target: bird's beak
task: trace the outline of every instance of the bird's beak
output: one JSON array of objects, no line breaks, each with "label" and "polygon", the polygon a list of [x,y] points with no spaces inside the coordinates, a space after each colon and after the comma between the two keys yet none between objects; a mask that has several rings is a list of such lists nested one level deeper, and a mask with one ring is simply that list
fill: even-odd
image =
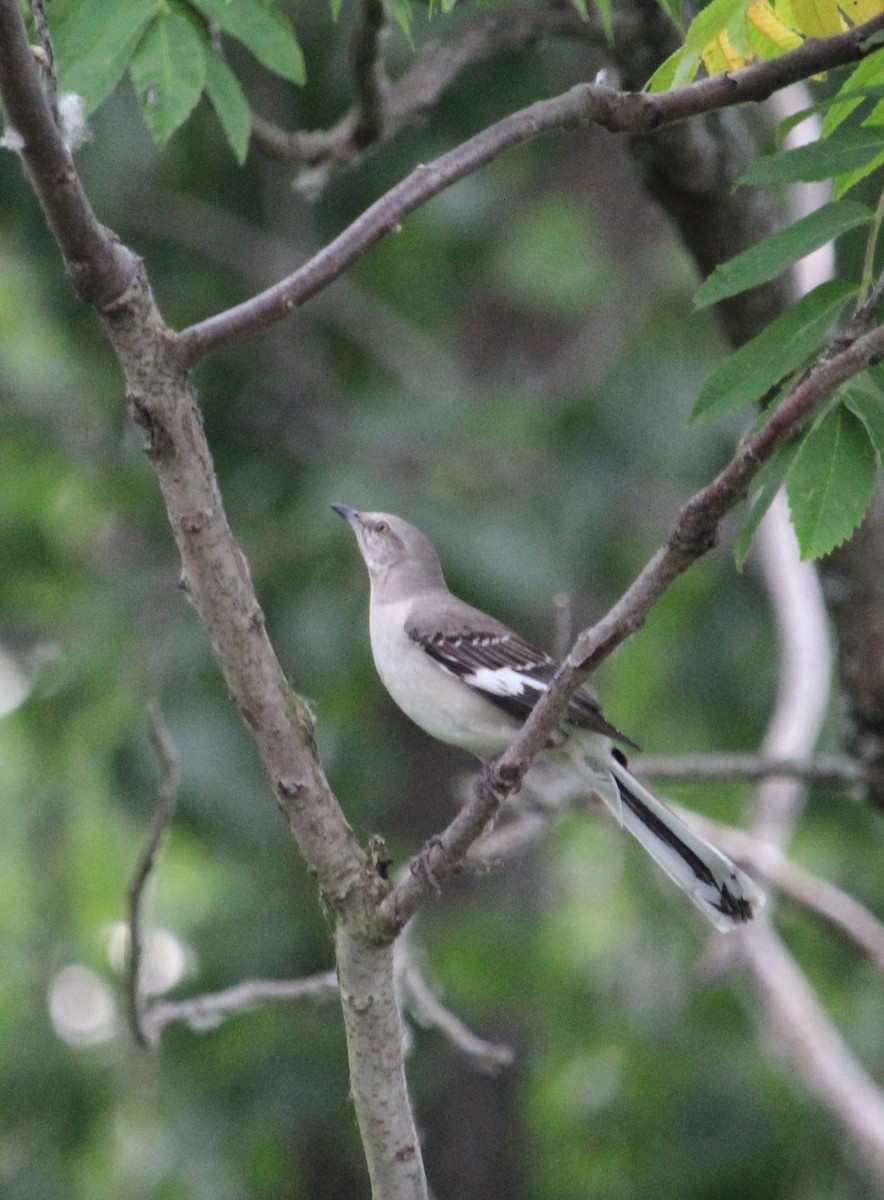
[{"label": "bird's beak", "polygon": [[356,509],[343,505],[334,503],[329,506],[347,521],[351,526],[355,528],[361,525],[361,515]]}]

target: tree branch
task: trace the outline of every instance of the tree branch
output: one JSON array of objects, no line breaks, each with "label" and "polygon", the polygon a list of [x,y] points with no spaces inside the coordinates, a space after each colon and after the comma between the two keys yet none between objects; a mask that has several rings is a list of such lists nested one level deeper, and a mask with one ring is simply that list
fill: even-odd
[{"label": "tree branch", "polygon": [[352,45],[353,72],[357,95],[356,120],[353,135],[354,144],[365,146],[380,139],[383,129],[383,99],[386,82],[381,55],[381,40],[386,20],[383,0],[363,0],[362,20],[355,32]]},{"label": "tree branch", "polygon": [[173,820],[179,781],[179,770],[175,750],[157,704],[151,704],[149,711],[151,740],[160,768],[160,781],[151,829],[135,868],[128,890],[129,914],[129,954],[126,977],[127,996],[130,1026],[135,1039],[141,1046],[147,1046],[150,1040],[145,999],[141,984],[141,973],[143,954],[142,910],[145,888],[155,868],[164,841]]},{"label": "tree branch", "polygon": [[22,139],[21,156],[48,223],[64,255],[66,269],[79,298],[103,311],[122,298],[133,279],[138,261],[135,255],[97,221],[81,184],[71,155],[60,136],[52,112],[43,91],[20,10],[14,0],[2,0],[0,7],[0,92],[8,123]]},{"label": "tree branch", "polygon": [[43,69],[42,76],[48,102],[53,118],[57,123],[59,118],[58,105],[56,59],[45,8],[45,0],[30,0],[30,6],[35,28],[45,62],[40,63]]},{"label": "tree branch", "polygon": [[[796,535],[791,524],[785,495],[781,490],[775,498],[757,533],[755,551],[775,617],[779,649],[779,685],[777,698],[760,751],[764,757],[810,757],[824,721],[830,694],[832,660],[827,618],[820,583],[813,564],[801,561]],[[787,845],[804,801],[807,784],[794,777],[759,781],[751,831],[762,840],[781,847]]]},{"label": "tree branch", "polygon": [[630,769],[640,776],[686,782],[742,780],[757,781],[774,778],[793,778],[809,784],[855,789],[865,784],[868,774],[862,763],[845,755],[820,755],[809,758],[774,757],[758,753],[714,753],[676,756],[642,754],[630,758]]},{"label": "tree branch", "polygon": [[152,1004],[145,1012],[143,1026],[149,1044],[157,1044],[163,1030],[172,1024],[183,1023],[195,1031],[213,1028],[232,1016],[251,1010],[271,1001],[291,1002],[305,1000],[324,1002],[338,999],[338,986],[335,971],[326,971],[302,979],[290,980],[246,980],[228,988],[187,999]]},{"label": "tree branch", "polygon": [[[311,194],[321,190],[336,167],[358,161],[367,150],[391,139],[405,127],[426,117],[465,69],[499,51],[527,46],[541,38],[560,37],[602,41],[603,36],[598,22],[582,18],[572,3],[553,3],[480,13],[460,24],[448,37],[431,41],[419,51],[414,62],[397,81],[386,81],[378,96],[378,111],[371,138],[362,117],[360,104],[356,104],[330,130],[286,131],[253,113],[252,130],[256,143],[272,158],[310,168],[307,183]],[[619,16],[614,14],[615,24],[619,28]]]},{"label": "tree branch", "polygon": [[[392,947],[377,936],[374,922],[378,900],[389,888],[382,867],[362,850],[327,782],[316,752],[312,717],[305,703],[290,689],[268,639],[247,564],[227,522],[200,413],[185,373],[174,360],[169,333],[162,321],[141,263],[121,296],[102,308],[105,331],[124,370],[132,417],[145,434],[145,450],[155,470],[182,560],[182,584],[207,629],[230,694],[253,740],[303,856],[318,879],[324,899],[337,916],[338,968],[355,1102],[370,1172],[380,1194],[393,1200],[426,1200],[426,1186],[404,1075],[400,1018],[394,984]],[[42,94],[16,0],[0,0],[0,90],[9,114],[15,113],[25,163],[65,254],[83,249],[95,257],[84,264],[86,278],[98,283],[101,296],[116,279],[106,257],[108,240],[94,221]],[[76,184],[74,214],[85,223],[85,237],[69,235],[70,192],[57,190],[46,164],[65,161]],[[29,103],[19,103],[20,89]]]},{"label": "tree branch", "polygon": [[847,1046],[792,957],[767,920],[761,919],[742,935],[739,951],[751,968],[774,1038],[774,1044],[806,1087],[849,1135],[871,1177],[879,1187],[884,1187],[884,1096]]},{"label": "tree branch", "polygon": [[490,1042],[480,1037],[471,1030],[453,1013],[443,1005],[428,984],[412,957],[406,941],[401,937],[395,945],[396,975],[411,1014],[420,1024],[437,1029],[462,1054],[483,1071],[495,1073],[512,1064],[515,1058],[512,1048],[503,1044]]},{"label": "tree branch", "polygon": [[336,938],[336,958],[346,1033],[352,1096],[366,1154],[373,1197],[395,1200],[426,1200],[427,1186],[419,1143],[408,1096],[402,1049],[404,1037],[395,985],[394,950],[392,943],[373,941],[353,931],[343,921],[338,924]]},{"label": "tree branch", "polygon": [[502,119],[429,164],[423,164],[361,214],[350,226],[294,273],[249,300],[184,329],[177,337],[178,365],[187,371],[223,346],[282,319],[339,276],[385,236],[397,230],[404,217],[454,183],[482,167],[506,151],[544,133],[593,122],[617,133],[649,133],[665,124],[742,103],[766,99],[775,89],[864,56],[864,40],[884,27],[882,15],[835,38],[814,39],[778,59],[756,64],[732,75],[716,76],[663,94],[623,93],[600,84],[582,83],[560,96],[537,102]]}]

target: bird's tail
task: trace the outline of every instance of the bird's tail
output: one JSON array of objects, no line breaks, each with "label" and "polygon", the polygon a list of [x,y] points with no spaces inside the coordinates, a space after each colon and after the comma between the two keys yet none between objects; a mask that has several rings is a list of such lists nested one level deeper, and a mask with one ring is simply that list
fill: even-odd
[{"label": "bird's tail", "polygon": [[[605,762],[616,788],[596,786],[596,790],[622,825],[633,835],[656,862],[720,931],[728,931],[751,919],[766,901],[762,890],[724,854],[694,831],[643,786],[612,753]],[[596,772],[600,768],[597,759],[591,764]]]}]

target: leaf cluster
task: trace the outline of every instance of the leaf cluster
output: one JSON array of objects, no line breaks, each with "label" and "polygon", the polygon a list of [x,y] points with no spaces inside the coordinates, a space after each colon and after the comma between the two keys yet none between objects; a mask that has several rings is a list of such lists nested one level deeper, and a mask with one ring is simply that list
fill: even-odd
[{"label": "leaf cluster", "polygon": [[84,96],[87,114],[99,108],[127,72],[131,79],[145,123],[158,144],[164,144],[191,114],[203,94],[209,98],[239,163],[245,161],[250,137],[251,117],[245,96],[224,55],[222,34],[242,44],[265,68],[298,85],[306,80],[304,58],[296,36],[287,18],[279,11],[256,0],[96,0],[57,0],[52,9],[52,27],[61,90]]},{"label": "leaf cluster", "polygon": [[[820,558],[845,541],[861,522],[871,502],[877,467],[884,457],[884,398],[878,371],[872,369],[847,384],[789,444],[779,450],[756,481],[747,522],[735,548],[738,564],[743,565],[756,529],[779,487],[786,484],[795,529],[804,558]],[[693,412],[693,420],[705,420],[761,403],[765,409],[759,423],[767,422],[805,367],[823,353],[849,304],[865,300],[863,285],[837,279],[818,285],[714,370],[702,385]],[[841,199],[827,204],[715,269],[699,289],[694,302],[699,309],[773,279],[800,259],[848,231],[870,226],[865,261],[873,262],[880,229],[880,217],[858,202]],[[744,184],[776,175],[776,162],[785,162],[785,174],[791,178],[797,170],[794,151],[762,160],[739,181]],[[804,156],[810,176],[819,169],[819,158]]]}]

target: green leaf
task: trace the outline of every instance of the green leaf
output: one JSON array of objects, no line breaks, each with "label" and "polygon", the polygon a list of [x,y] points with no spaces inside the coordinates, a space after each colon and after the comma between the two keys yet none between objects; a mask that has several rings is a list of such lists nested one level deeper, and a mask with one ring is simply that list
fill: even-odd
[{"label": "green leaf", "polygon": [[699,12],[690,25],[685,39],[684,48],[687,54],[701,53],[708,43],[716,38],[725,30],[732,19],[744,6],[746,0],[712,0],[709,4]]},{"label": "green leaf", "polygon": [[204,36],[187,10],[173,0],[169,0],[149,27],[140,42],[130,65],[130,72],[145,121],[158,144],[165,143],[190,114],[201,96],[207,78],[206,47]]},{"label": "green leaf", "polygon": [[737,181],[738,185],[783,183],[824,180],[865,165],[884,150],[884,128],[878,127],[845,132],[833,138],[760,158]]},{"label": "green leaf", "polygon": [[682,29],[683,23],[683,5],[682,0],[660,0],[661,6],[671,19],[678,29]]},{"label": "green leaf", "polygon": [[869,160],[865,164],[843,174],[836,179],[833,194],[835,199],[839,199],[856,184],[879,168],[884,162],[884,149],[878,154]]},{"label": "green leaf", "polygon": [[855,294],[856,288],[843,281],[829,281],[817,287],[771,323],[758,335],[740,348],[711,373],[703,385],[691,416],[692,421],[715,418],[759,400],[786,376],[802,364],[820,345],[849,298]]},{"label": "green leaf", "polygon": [[771,235],[758,244],[717,267],[703,283],[695,296],[695,307],[699,309],[764,283],[778,276],[795,262],[838,236],[871,220],[872,214],[867,207],[854,201],[842,200],[827,204],[783,230]]},{"label": "green leaf", "polygon": [[868,376],[864,374],[855,378],[850,384],[843,388],[841,393],[845,404],[862,422],[878,456],[879,462],[884,463],[884,396]]},{"label": "green leaf", "polygon": [[226,63],[217,53],[209,52],[207,58],[206,92],[213,106],[239,165],[244,163],[247,155],[251,132],[251,116],[248,104],[237,79]]},{"label": "green leaf", "polygon": [[260,63],[279,76],[297,84],[305,84],[306,70],[302,51],[291,27],[281,14],[266,8],[257,0],[192,0],[195,7],[228,34],[246,46]]},{"label": "green leaf", "polygon": [[793,521],[803,559],[821,558],[846,540],[860,524],[872,499],[876,467],[875,452],[863,422],[842,404],[827,419],[804,438],[787,478],[787,491]]},{"label": "green leaf", "polygon": [[854,110],[862,101],[866,92],[876,89],[884,80],[884,50],[878,50],[868,56],[853,70],[835,96],[823,122],[821,136],[826,139]]},{"label": "green leaf", "polygon": [[[609,45],[613,43],[612,0],[595,0],[595,5],[600,17],[604,34]],[[571,0],[584,18],[588,15],[586,9],[586,0]]]},{"label": "green leaf", "polygon": [[[693,81],[698,71],[703,50],[722,33],[744,4],[746,0],[713,0],[697,14],[688,29],[683,47],[655,72],[648,86],[650,91],[663,91],[668,86],[686,85]],[[658,77],[667,78],[670,61],[674,65],[669,85],[662,85]]]},{"label": "green leaf", "polygon": [[413,15],[410,0],[389,0],[389,5],[395,19],[406,36],[410,41],[410,29]]},{"label": "green leaf", "polygon": [[[799,110],[783,119],[777,127],[775,138],[775,144],[777,148],[782,148],[786,138],[793,128],[801,124],[815,113],[828,113],[835,104],[848,100],[856,100],[857,104],[870,97],[880,97],[882,89],[879,83],[847,92],[838,92],[839,99],[830,97],[804,109]],[[820,135],[825,138],[828,134],[824,132]],[[840,119],[836,124],[840,124]]]},{"label": "green leaf", "polygon": [[736,566],[739,572],[743,569],[756,533],[775,496],[780,489],[796,456],[800,444],[798,440],[793,440],[777,449],[766,465],[756,477],[754,485],[754,494],[750,500],[750,509],[749,514],[734,544],[733,552]]},{"label": "green leaf", "polygon": [[[673,86],[676,73],[684,56],[684,48],[681,47],[667,58],[655,71],[645,86],[645,90],[651,93],[660,93],[668,90]],[[693,60],[693,74],[687,82],[691,82],[699,67],[700,56],[696,55]]]},{"label": "green leaf", "polygon": [[54,45],[59,71],[59,87],[62,92],[75,92],[85,98],[87,114],[93,112],[107,97],[122,77],[145,29],[157,12],[157,0],[54,0],[51,13]]}]

